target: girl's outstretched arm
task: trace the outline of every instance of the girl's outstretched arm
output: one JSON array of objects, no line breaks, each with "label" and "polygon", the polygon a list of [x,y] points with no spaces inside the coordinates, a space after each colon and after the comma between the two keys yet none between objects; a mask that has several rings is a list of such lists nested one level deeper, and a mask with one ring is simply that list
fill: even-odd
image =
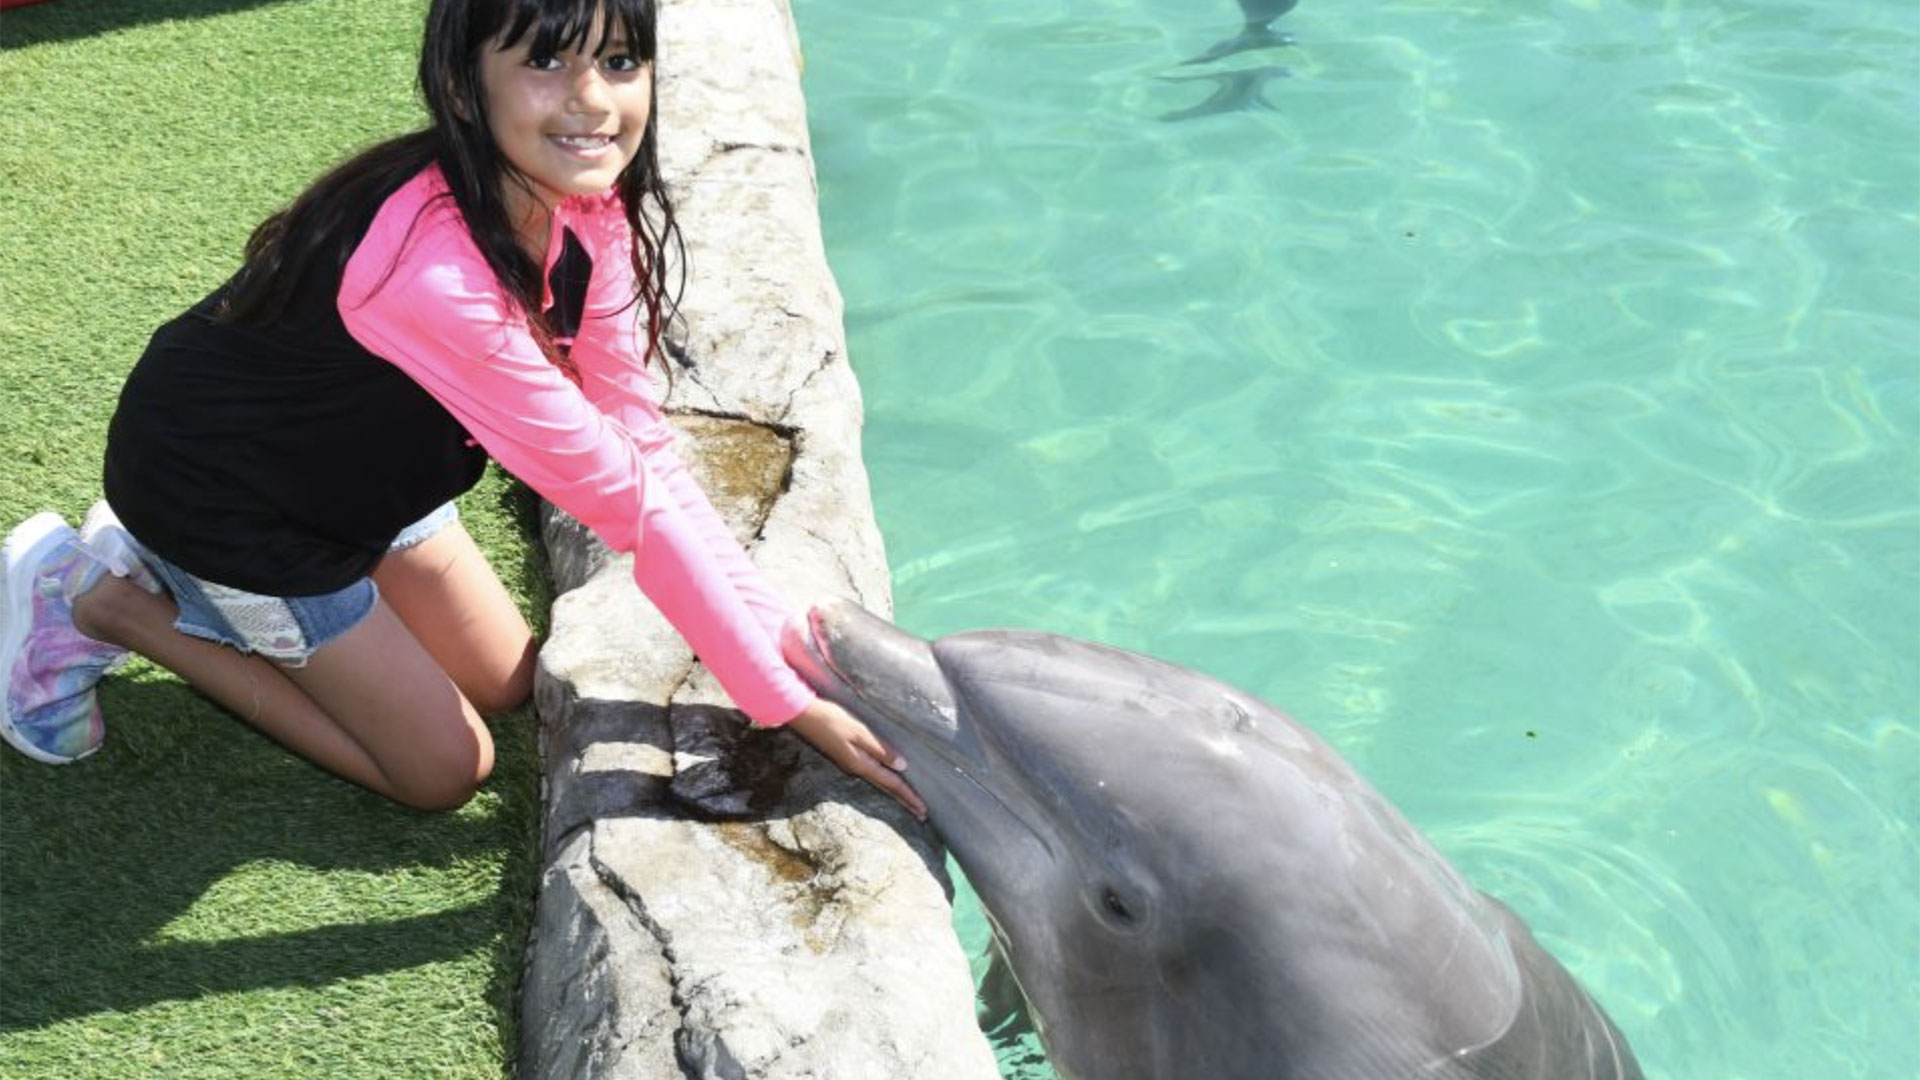
[{"label": "girl's outstretched arm", "polygon": [[339,308],[348,329],[362,345],[398,366],[452,413],[500,465],[588,527],[614,550],[634,552],[636,581],[714,673],[731,698],[755,723],[771,727],[792,720],[816,698],[785,663],[758,613],[741,592],[698,522],[650,466],[639,439],[605,415],[539,351],[523,318],[502,292],[448,201],[431,201],[438,179],[431,171],[402,189],[384,206],[343,276]]},{"label": "girl's outstretched arm", "polygon": [[658,383],[648,368],[648,338],[644,328],[646,309],[641,302],[630,256],[634,238],[624,217],[610,211],[579,222],[578,237],[593,263],[579,327],[569,355],[580,376],[582,390],[598,409],[634,437],[651,469],[668,487],[757,618],[769,639],[778,645],[785,624],[795,616],[791,606],[753,562],[678,455],[675,436],[662,409]]}]

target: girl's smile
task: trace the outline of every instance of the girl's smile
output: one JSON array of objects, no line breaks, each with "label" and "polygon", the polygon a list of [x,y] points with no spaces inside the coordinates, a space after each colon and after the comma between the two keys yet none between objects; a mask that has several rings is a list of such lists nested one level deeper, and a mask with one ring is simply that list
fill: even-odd
[{"label": "girl's smile", "polygon": [[548,137],[564,150],[588,160],[592,160],[618,149],[614,134],[581,136],[553,135]]}]

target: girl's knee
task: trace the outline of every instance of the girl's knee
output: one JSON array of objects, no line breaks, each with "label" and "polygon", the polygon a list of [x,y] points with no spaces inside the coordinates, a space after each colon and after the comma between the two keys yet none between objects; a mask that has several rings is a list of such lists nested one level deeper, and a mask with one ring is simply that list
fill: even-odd
[{"label": "girl's knee", "polygon": [[422,811],[444,811],[457,809],[468,803],[490,776],[494,765],[494,749],[490,738],[482,728],[472,745],[459,751],[439,754],[434,762],[413,769],[407,777],[395,780],[390,796],[402,804]]},{"label": "girl's knee", "polygon": [[425,812],[444,812],[457,810],[466,805],[478,791],[478,785],[452,783],[444,785],[417,786],[397,791],[393,795],[396,801],[408,808]]},{"label": "girl's knee", "polygon": [[441,776],[415,778],[403,785],[396,785],[390,796],[397,802],[410,808],[423,811],[451,811],[463,807],[476,795],[483,780],[451,773]]},{"label": "girl's knee", "polygon": [[484,727],[478,730],[478,756],[474,767],[472,783],[476,789],[490,778],[494,765],[494,746],[489,734]]}]

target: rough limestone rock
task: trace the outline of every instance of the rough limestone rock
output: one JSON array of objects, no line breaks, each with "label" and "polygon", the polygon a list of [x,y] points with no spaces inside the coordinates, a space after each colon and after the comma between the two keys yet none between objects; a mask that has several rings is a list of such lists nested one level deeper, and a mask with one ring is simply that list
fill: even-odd
[{"label": "rough limestone rock", "polygon": [[[545,534],[559,594],[537,681],[546,797],[543,880],[521,997],[521,1078],[992,1080],[998,1071],[974,1020],[969,968],[954,937],[942,854],[930,835],[884,797],[846,777],[791,734],[750,730],[676,633],[635,588],[627,555],[616,557],[564,516],[549,512]],[[860,394],[844,355],[839,298],[822,254],[794,28],[786,0],[668,0],[663,12],[659,103],[664,159],[689,245],[690,281],[669,347],[696,366],[677,371],[669,400],[684,457],[756,561],[796,603],[839,594],[888,612],[888,577],[859,454]]]}]

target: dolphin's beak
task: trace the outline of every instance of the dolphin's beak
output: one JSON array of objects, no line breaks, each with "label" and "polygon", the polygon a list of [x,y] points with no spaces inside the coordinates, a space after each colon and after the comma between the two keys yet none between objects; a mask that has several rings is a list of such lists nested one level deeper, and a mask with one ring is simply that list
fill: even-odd
[{"label": "dolphin's beak", "polygon": [[[928,805],[931,819],[957,853],[991,842],[1001,850],[1001,860],[1019,862],[1018,852],[1030,852],[1034,858],[1053,858],[1054,848],[1043,825],[1045,818],[1020,787],[1017,778],[999,783],[973,722],[961,719],[948,678],[937,661],[931,644],[852,604],[834,600],[812,611],[804,626],[789,625],[783,639],[783,652],[796,671],[823,696],[845,707],[909,760],[911,780]],[[972,874],[994,875],[993,860],[984,852],[963,861]],[[1005,822],[1013,822],[1019,831],[1008,831]]]},{"label": "dolphin's beak", "polygon": [[899,731],[950,740],[956,734],[957,722],[952,696],[929,643],[846,601],[834,600],[810,611],[804,626],[788,625],[782,647],[787,661],[818,692],[863,717]]}]

